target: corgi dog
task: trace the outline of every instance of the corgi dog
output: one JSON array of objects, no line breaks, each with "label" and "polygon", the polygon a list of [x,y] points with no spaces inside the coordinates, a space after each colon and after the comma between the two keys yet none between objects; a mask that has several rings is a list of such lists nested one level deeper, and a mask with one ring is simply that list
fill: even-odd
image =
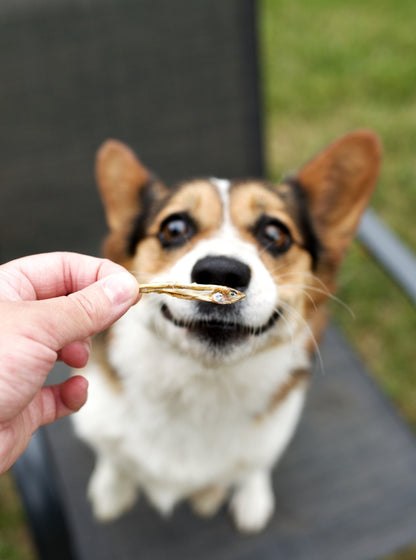
[{"label": "corgi dog", "polygon": [[97,153],[96,175],[110,231],[105,243],[105,256],[122,265],[142,282],[173,282],[227,285],[245,293],[245,299],[230,305],[175,299],[165,294],[147,294],[116,323],[93,340],[92,355],[82,374],[90,381],[88,402],[74,417],[76,432],[96,452],[96,464],[87,489],[95,516],[102,521],[113,520],[131,507],[141,491],[162,514],[169,514],[178,502],[186,499],[197,513],[210,517],[227,501],[234,523],[239,531],[251,533],[264,529],[275,508],[270,473],[290,441],[300,417],[308,385],[310,363],[326,321],[325,302],[335,290],[335,276],[375,187],[382,152],[376,134],[360,129],[337,140],[302,167],[298,173],[276,185],[263,180],[194,179],[169,188],[149,172],[126,145],[116,140],[107,140]]}]

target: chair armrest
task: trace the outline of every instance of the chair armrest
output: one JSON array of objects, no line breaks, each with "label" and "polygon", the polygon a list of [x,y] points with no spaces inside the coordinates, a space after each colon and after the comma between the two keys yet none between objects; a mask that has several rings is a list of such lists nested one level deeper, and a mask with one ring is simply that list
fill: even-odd
[{"label": "chair armrest", "polygon": [[389,227],[385,225],[373,210],[367,210],[363,217],[358,234],[358,238],[362,244],[381,266],[406,294],[411,300],[416,307],[416,258],[412,252]]}]

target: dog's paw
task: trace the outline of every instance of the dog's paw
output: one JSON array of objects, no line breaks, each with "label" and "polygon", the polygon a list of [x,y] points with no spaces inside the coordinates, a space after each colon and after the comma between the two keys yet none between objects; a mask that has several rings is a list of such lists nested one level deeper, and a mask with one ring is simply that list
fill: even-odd
[{"label": "dog's paw", "polygon": [[232,517],[237,528],[240,532],[249,534],[256,533],[264,529],[271,517],[274,511],[274,496],[269,477],[267,473],[256,473],[246,480],[244,484],[237,489],[232,498],[230,506]]},{"label": "dog's paw", "polygon": [[132,507],[137,498],[138,491],[136,486],[132,481],[127,478],[122,476],[112,465],[106,462],[99,462],[92,475],[88,487],[88,497],[91,503],[94,515],[97,520],[103,522],[109,522],[117,518]]},{"label": "dog's paw", "polygon": [[218,486],[210,486],[191,496],[190,501],[193,511],[202,517],[211,517],[216,514],[226,499],[227,491],[225,488]]}]

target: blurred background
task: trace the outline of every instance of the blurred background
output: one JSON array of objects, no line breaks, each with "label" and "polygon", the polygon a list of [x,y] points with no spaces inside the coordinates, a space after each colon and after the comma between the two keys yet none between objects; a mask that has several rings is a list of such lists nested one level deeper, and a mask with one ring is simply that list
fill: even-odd
[{"label": "blurred background", "polygon": [[[380,135],[384,148],[384,161],[378,188],[372,206],[388,225],[393,228],[412,249],[416,250],[416,66],[416,3],[412,0],[393,2],[388,0],[258,0],[258,26],[264,142],[267,175],[276,181],[298,167],[328,143],[354,128],[369,127]],[[400,292],[371,261],[359,245],[354,244],[340,275],[338,296],[343,304],[334,302],[331,306],[335,319],[374,373],[386,394],[391,398],[407,422],[416,430],[416,342],[416,312]],[[35,558],[23,512],[10,475],[0,477],[0,558],[6,560],[31,560]],[[21,234],[30,239],[30,212],[36,212],[37,193],[32,194],[33,199],[25,201],[27,216],[16,216],[16,231],[7,232],[1,229],[0,252],[2,260],[13,257],[7,253],[7,235]],[[32,155],[34,174],[38,166],[48,166],[48,172],[57,180],[71,182],[72,177],[59,177],[60,154],[58,141],[54,162],[37,162],[37,131],[33,131],[32,140],[21,148]],[[0,82],[0,120],[14,130],[14,137],[1,139],[0,168],[7,169],[7,147],[9,142],[19,142],[19,112],[5,114],[2,107]],[[0,34],[0,64],[13,36],[13,18],[7,8],[8,0],[0,11],[0,26],[10,32]],[[91,169],[86,188],[92,188],[93,147],[79,143],[79,162],[75,156],[73,163],[75,178],[86,157]],[[82,190],[73,193],[79,200],[79,228],[93,207],[82,205]],[[26,80],[30,88],[31,73],[42,72],[42,67],[33,66],[27,52]],[[416,559],[416,549],[394,558],[404,560]],[[1,213],[7,212],[7,197],[3,196]],[[7,184],[8,174],[0,172],[1,184]],[[48,41],[40,28],[37,41]],[[37,97],[49,92],[32,92],[35,105]],[[105,140],[107,133],[103,122],[102,138],[97,141]],[[57,114],[56,127],[60,127],[63,118]],[[91,243],[91,252],[98,248],[95,238]],[[22,11],[26,2],[14,0]],[[65,134],[70,130],[70,116],[65,125]],[[128,118],[118,107],[120,120]],[[64,84],[58,95],[66,96]],[[57,225],[64,218],[54,216]],[[137,111],[147,110],[139,105]],[[97,104],[101,94],[97,90]]]}]

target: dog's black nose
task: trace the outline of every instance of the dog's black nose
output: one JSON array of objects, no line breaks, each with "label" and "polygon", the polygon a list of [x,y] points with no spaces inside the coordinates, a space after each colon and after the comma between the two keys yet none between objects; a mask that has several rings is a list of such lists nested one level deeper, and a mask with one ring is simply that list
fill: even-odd
[{"label": "dog's black nose", "polygon": [[251,276],[250,268],[244,263],[237,259],[225,256],[208,256],[197,261],[193,268],[191,275],[192,282],[203,284],[208,284],[223,285],[243,291],[248,287]]}]

